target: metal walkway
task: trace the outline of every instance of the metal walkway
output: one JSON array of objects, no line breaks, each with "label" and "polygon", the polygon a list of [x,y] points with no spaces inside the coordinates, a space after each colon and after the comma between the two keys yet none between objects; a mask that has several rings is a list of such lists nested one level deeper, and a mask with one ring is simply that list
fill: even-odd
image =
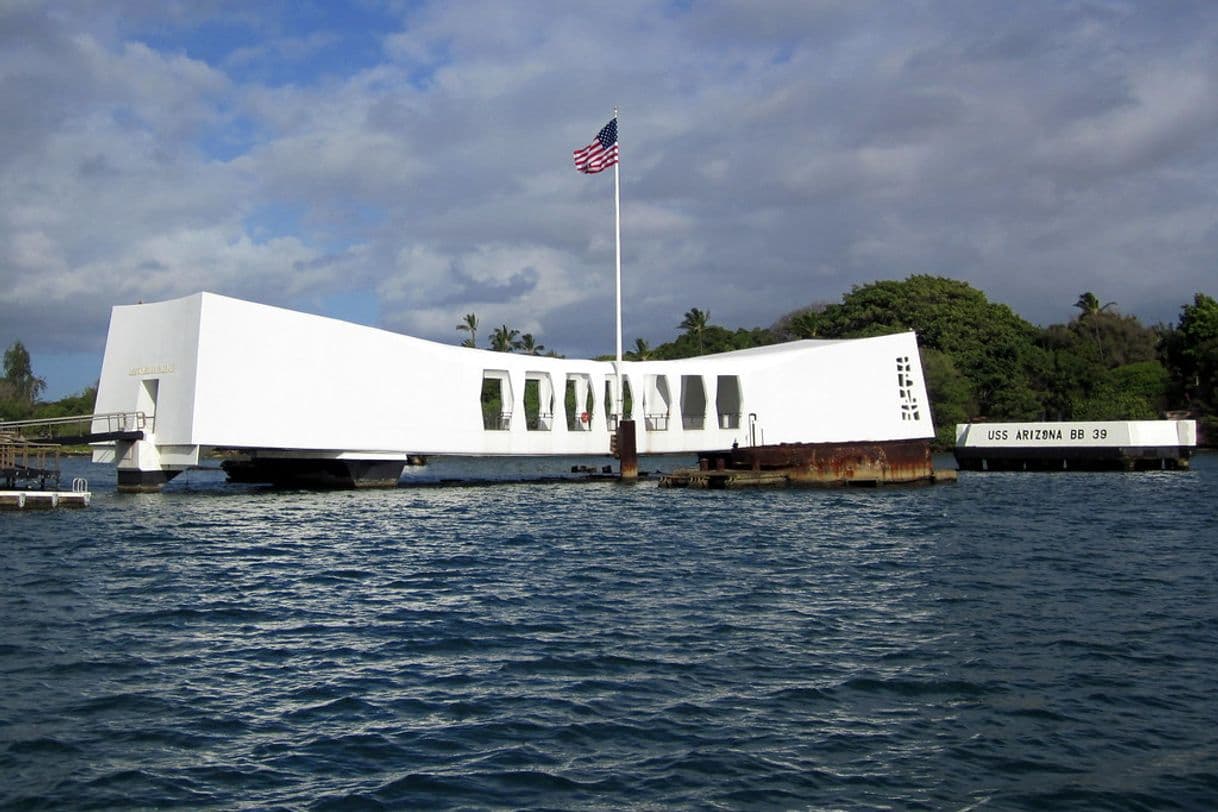
[{"label": "metal walkway", "polygon": [[0,488],[44,491],[50,488],[58,488],[60,481],[60,450],[62,446],[127,440],[131,441],[144,439],[146,428],[150,430],[152,421],[142,412],[118,412],[18,421],[0,422]]},{"label": "metal walkway", "polygon": [[75,445],[118,440],[144,440],[145,431],[152,431],[153,418],[140,411],[132,411],[70,416],[16,421],[0,422],[0,435],[11,435],[24,442],[60,445]]}]

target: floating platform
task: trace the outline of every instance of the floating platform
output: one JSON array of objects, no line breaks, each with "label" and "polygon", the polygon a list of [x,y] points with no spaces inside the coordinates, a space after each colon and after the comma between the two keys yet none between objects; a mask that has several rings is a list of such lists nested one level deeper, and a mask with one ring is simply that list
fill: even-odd
[{"label": "floating platform", "polygon": [[1188,468],[1192,450],[1196,445],[1196,423],[1192,420],[1160,420],[1156,421],[1109,421],[958,424],[955,456],[960,469],[970,471],[1097,471],[1183,470]]},{"label": "floating platform", "polygon": [[2,490],[0,494],[0,509],[4,510],[68,508],[83,508],[89,506],[92,494],[87,490],[59,491],[29,490]]},{"label": "floating platform", "polygon": [[955,470],[935,471],[928,441],[922,440],[845,443],[797,443],[737,448],[721,451],[699,453],[698,469],[681,469],[661,476],[660,487],[678,488],[727,489],[758,487],[822,486],[857,486],[872,487],[897,484],[929,484],[956,481]]}]

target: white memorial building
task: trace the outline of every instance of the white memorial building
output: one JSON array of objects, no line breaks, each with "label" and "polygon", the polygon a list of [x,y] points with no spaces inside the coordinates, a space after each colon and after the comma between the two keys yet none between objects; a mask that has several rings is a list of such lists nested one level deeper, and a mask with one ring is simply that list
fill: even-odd
[{"label": "white memorial building", "polygon": [[139,413],[143,437],[95,447],[94,459],[117,464],[120,489],[155,489],[214,450],[231,457],[230,477],[255,481],[296,481],[324,485],[393,485],[411,456],[608,455],[619,421],[634,420],[638,454],[671,454],[794,443],[854,443],[928,439],[934,434],[914,333],[850,340],[807,340],[682,360],[622,362],[581,360],[496,352],[432,342],[384,330],[202,292],[168,302],[113,307],[95,413]]}]

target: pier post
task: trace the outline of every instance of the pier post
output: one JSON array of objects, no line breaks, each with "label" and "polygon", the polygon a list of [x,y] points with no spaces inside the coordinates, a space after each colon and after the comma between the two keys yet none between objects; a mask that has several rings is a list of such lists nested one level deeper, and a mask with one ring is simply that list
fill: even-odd
[{"label": "pier post", "polygon": [[119,440],[114,444],[113,457],[116,464],[117,490],[121,493],[157,493],[184,469],[180,465],[166,465],[158,447],[153,440],[146,439],[130,441]]},{"label": "pier post", "polygon": [[617,449],[619,458],[620,476],[621,480],[638,480],[638,461],[636,439],[636,426],[634,420],[620,420],[617,431]]}]

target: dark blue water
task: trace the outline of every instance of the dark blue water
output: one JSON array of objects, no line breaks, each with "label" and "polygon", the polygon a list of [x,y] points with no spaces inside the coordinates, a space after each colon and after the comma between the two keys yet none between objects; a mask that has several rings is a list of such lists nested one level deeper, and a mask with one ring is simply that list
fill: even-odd
[{"label": "dark blue water", "polygon": [[1218,801],[1218,458],[1199,457],[1190,472],[1121,474],[963,474],[958,485],[911,489],[727,492],[663,491],[650,484],[534,484],[317,494],[225,486],[219,474],[191,472],[161,495],[118,496],[110,469],[76,462],[97,491],[91,509],[0,514],[0,806],[8,808],[645,808],[1208,809]]}]

